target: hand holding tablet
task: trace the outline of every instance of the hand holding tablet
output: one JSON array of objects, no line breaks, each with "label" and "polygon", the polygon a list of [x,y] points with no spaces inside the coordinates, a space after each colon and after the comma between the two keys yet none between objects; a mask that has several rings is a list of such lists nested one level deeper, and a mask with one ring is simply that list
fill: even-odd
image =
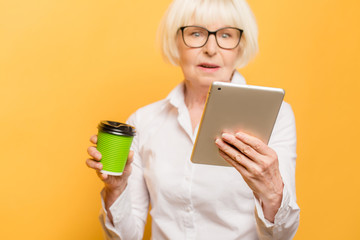
[{"label": "hand holding tablet", "polygon": [[220,82],[214,82],[210,88],[208,97],[191,157],[192,163],[197,163],[224,166],[229,166],[231,165],[220,156],[218,146],[214,143],[216,138],[221,138],[223,131],[234,134],[238,132],[244,132],[259,139],[264,143],[267,144],[270,138],[284,95],[284,89],[244,85]]}]

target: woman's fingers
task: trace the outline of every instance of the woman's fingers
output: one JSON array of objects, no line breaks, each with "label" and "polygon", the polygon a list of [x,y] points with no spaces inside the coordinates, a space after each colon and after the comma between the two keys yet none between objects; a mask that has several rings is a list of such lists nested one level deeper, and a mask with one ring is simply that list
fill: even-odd
[{"label": "woman's fingers", "polygon": [[249,146],[249,148],[248,148],[244,146],[244,151],[250,151],[253,150],[262,155],[268,155],[269,153],[269,149],[267,145],[259,139],[255,137],[242,132],[237,132],[235,135],[236,139],[240,140],[243,144]]},{"label": "woman's fingers", "polygon": [[92,159],[87,159],[86,161],[86,165],[90,168],[94,169],[98,171],[100,171],[103,167],[101,163],[96,161]]},{"label": "woman's fingers", "polygon": [[219,149],[219,152],[220,156],[224,158],[228,163],[234,167],[242,174],[246,174],[247,171],[245,167],[241,164],[239,164],[239,162],[233,159],[228,155],[226,153]]},{"label": "woman's fingers", "polygon": [[[112,176],[102,172],[100,171],[104,168],[101,162],[102,156],[95,146],[91,146],[89,147],[88,147],[87,151],[90,157],[86,161],[86,165],[90,168],[95,170],[97,175],[104,183],[106,189],[117,192],[121,191],[122,192],[125,188],[127,184],[128,177],[130,176],[132,170],[131,163],[133,162],[133,158],[134,152],[130,151],[127,162],[124,169],[123,174],[120,176]],[[97,135],[94,135],[90,137],[90,142],[94,144],[97,144],[97,139],[98,141]]]},{"label": "woman's fingers", "polygon": [[91,143],[96,144],[97,144],[97,135],[93,135],[92,137],[91,135],[90,141]]},{"label": "woman's fingers", "polygon": [[[87,151],[91,158],[90,158],[86,160],[86,164],[88,167],[96,170],[99,171],[101,170],[103,166],[102,165],[99,161],[101,160],[101,153],[93,146],[89,146],[91,147],[88,147]],[[93,135],[92,137],[91,135],[90,141],[95,144],[97,143],[97,135]]]},{"label": "woman's fingers", "polygon": [[91,146],[87,149],[88,154],[97,161],[100,161],[102,156],[101,157],[101,153],[95,148],[97,147]]},{"label": "woman's fingers", "polygon": [[[229,161],[231,158],[231,160],[242,166],[246,169],[251,169],[255,167],[255,163],[252,161],[245,155],[239,151],[233,146],[229,145],[229,143],[222,140],[223,139],[218,139],[215,141],[216,145],[220,148],[218,149],[225,154],[230,158],[230,159],[227,159],[226,157],[225,160]],[[229,163],[235,165],[231,163],[231,162]]]},{"label": "woman's fingers", "polygon": [[[100,172],[103,168],[103,167],[102,163],[100,161],[102,157],[101,153],[99,152],[95,146],[91,146],[89,147],[88,147],[87,151],[90,156],[91,157],[86,160],[86,165],[90,168],[95,170],[97,175],[104,183],[106,188],[116,190],[122,189],[123,190],[126,186],[128,177],[130,176],[131,172],[132,169],[131,164],[133,161],[133,155],[134,155],[133,151],[130,151],[127,162],[124,169],[123,174],[120,176],[112,176],[105,173]],[[90,137],[90,142],[94,144],[97,144],[97,135],[94,135]]]},{"label": "woman's fingers", "polygon": [[108,179],[108,175],[105,173],[101,173],[100,171],[96,171],[96,172],[98,176],[102,181],[106,181]]},{"label": "woman's fingers", "polygon": [[224,141],[233,146],[241,153],[249,158],[254,161],[256,161],[256,159],[260,158],[260,154],[254,149],[249,145],[243,142],[237,138],[232,134],[227,133],[223,133],[222,136],[223,141]]}]

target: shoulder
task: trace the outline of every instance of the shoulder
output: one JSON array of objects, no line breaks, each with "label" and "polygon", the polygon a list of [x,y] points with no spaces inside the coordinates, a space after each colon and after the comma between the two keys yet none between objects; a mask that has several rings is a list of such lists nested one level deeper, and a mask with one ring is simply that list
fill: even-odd
[{"label": "shoulder", "polygon": [[136,127],[137,129],[145,127],[152,122],[161,116],[161,113],[165,111],[167,108],[169,104],[168,103],[168,99],[163,99],[155,102],[140,108],[137,110],[132,114],[130,116],[127,121],[127,123]]},{"label": "shoulder", "polygon": [[172,109],[172,106],[176,107],[178,103],[183,97],[183,90],[184,84],[180,83],[169,93],[167,97],[159,101],[150,104],[140,108],[134,113],[130,116],[127,122],[131,125],[135,126],[138,130],[148,126],[154,126],[159,124],[166,119],[166,117]]}]

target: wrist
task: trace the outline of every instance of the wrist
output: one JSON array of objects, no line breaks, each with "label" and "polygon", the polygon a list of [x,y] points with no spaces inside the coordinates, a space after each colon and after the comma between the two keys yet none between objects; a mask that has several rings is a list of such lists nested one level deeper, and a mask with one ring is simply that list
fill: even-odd
[{"label": "wrist", "polygon": [[126,187],[126,184],[125,186],[121,186],[117,188],[111,188],[105,185],[104,190],[104,199],[107,204],[105,205],[111,206],[116,200],[124,191]]},{"label": "wrist", "polygon": [[280,208],[282,203],[283,194],[283,190],[284,184],[282,184],[281,190],[276,191],[270,194],[265,197],[260,197],[260,201],[262,209],[263,209],[264,217],[269,221],[273,223],[274,223],[275,219],[275,216]]},{"label": "wrist", "polygon": [[262,202],[267,205],[269,206],[273,206],[280,205],[282,200],[283,194],[284,185],[282,181],[281,182],[278,187],[274,188],[272,192],[265,195],[261,197]]}]

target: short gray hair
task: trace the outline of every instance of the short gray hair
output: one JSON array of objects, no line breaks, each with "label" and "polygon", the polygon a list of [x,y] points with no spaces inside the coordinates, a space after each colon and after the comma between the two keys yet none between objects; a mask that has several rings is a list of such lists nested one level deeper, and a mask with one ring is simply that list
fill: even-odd
[{"label": "short gray hair", "polygon": [[176,37],[180,27],[188,25],[192,21],[200,25],[207,25],[214,24],[220,21],[226,25],[239,28],[244,30],[240,44],[241,49],[236,67],[243,67],[258,53],[258,30],[255,18],[249,6],[245,0],[174,0],[170,5],[162,19],[158,31],[158,40],[164,58],[173,64],[178,66],[179,55],[176,42]]}]

